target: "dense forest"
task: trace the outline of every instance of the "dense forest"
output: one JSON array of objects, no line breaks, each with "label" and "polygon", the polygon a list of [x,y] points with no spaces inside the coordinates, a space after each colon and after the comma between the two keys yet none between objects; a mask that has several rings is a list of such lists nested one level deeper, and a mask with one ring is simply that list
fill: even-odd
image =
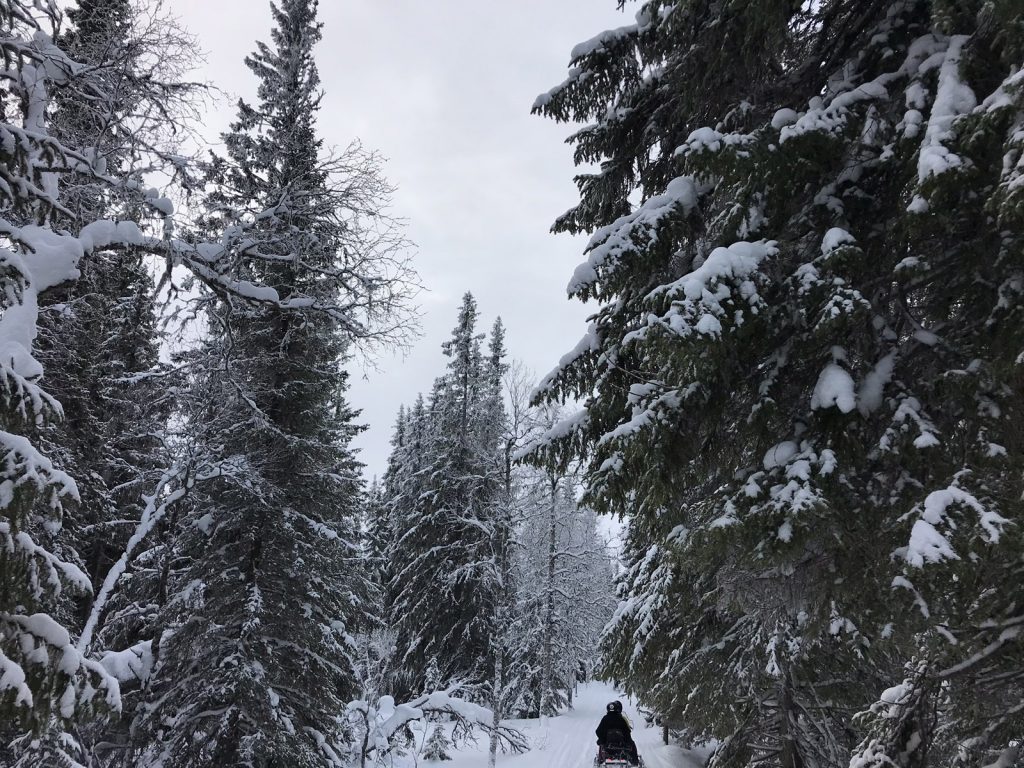
[{"label": "dense forest", "polygon": [[630,518],[621,606],[603,641],[606,668],[694,738],[718,738],[712,767],[1017,766],[1024,732],[1022,352],[1024,8],[1016,2],[886,0],[802,2],[652,2],[641,7],[633,23],[576,46],[568,80],[536,100],[535,112],[586,125],[573,136],[581,202],[557,220],[555,229],[592,233],[586,258],[569,281],[569,293],[596,304],[587,334],[544,383],[541,400],[580,399],[584,408],[556,427],[535,457],[553,467],[583,462],[586,504]]},{"label": "dense forest", "polygon": [[[396,411],[387,469],[371,478],[352,442],[367,426],[348,396],[357,357],[416,345],[420,279],[371,135],[333,148],[317,122],[325,90],[315,55],[323,32],[317,0],[259,2],[272,31],[244,61],[257,88],[212,149],[199,139],[214,84],[195,81],[196,42],[164,3],[129,0],[0,0],[3,111],[0,142],[0,768],[342,768],[448,760],[454,741],[482,734],[477,764],[551,765],[524,723],[559,723],[589,680],[609,680],[668,741],[699,749],[709,768],[1020,768],[1024,761],[1024,9],[1019,0],[620,0],[636,19],[575,46],[566,80],[535,100],[536,115],[569,125],[580,200],[552,228],[589,238],[566,292],[590,310],[585,335],[539,383],[508,351],[518,331],[497,319],[485,333],[474,293],[463,295],[433,381]],[[590,765],[590,741],[573,758]]]},{"label": "dense forest", "polygon": [[[288,0],[273,5],[273,35],[246,60],[259,85],[257,102],[241,103],[221,151],[192,159],[179,154],[203,88],[184,80],[191,39],[168,16],[146,16],[126,0],[83,0],[65,14],[45,3],[5,2],[0,12],[7,69],[3,148],[4,414],[0,581],[0,764],[14,766],[313,766],[362,764],[402,750],[400,726],[383,710],[399,699],[493,731],[494,747],[519,746],[516,732],[492,728],[491,712],[528,716],[554,712],[571,700],[578,677],[593,674],[593,649],[612,608],[613,565],[593,511],[579,504],[574,475],[512,465],[512,454],[557,418],[557,408],[529,406],[527,374],[507,359],[500,320],[482,348],[475,300],[467,293],[445,353],[450,363],[426,396],[399,411],[390,466],[381,481],[367,486],[350,441],[363,427],[347,400],[347,366],[356,350],[404,343],[412,335],[415,280],[401,228],[386,213],[391,191],[375,156],[356,143],[340,151],[325,147],[315,124],[322,86],[312,52],[321,34],[314,1]],[[157,172],[169,179],[175,200],[146,185]],[[191,329],[195,343],[177,343]]]}]

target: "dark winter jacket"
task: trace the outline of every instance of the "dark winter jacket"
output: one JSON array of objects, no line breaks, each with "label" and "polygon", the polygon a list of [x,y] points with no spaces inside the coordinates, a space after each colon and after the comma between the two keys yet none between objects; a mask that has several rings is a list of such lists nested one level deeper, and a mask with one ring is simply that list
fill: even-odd
[{"label": "dark winter jacket", "polygon": [[612,730],[620,730],[624,737],[626,745],[632,745],[631,730],[628,722],[621,713],[613,712],[607,712],[602,719],[596,730],[598,744],[602,745],[606,743],[608,732]]}]

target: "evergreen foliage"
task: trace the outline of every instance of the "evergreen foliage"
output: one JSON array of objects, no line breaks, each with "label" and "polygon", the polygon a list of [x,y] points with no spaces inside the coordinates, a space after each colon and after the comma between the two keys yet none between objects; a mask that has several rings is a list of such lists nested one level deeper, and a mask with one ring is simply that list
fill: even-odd
[{"label": "evergreen foliage", "polygon": [[[635,23],[603,33],[573,49],[569,79],[536,101],[535,112],[586,125],[572,137],[578,163],[599,165],[577,177],[581,202],[555,222],[556,230],[594,233],[568,292],[596,304],[589,332],[542,386],[541,399],[581,399],[584,409],[554,428],[534,457],[557,469],[584,459],[588,503],[601,511],[630,517],[621,605],[605,642],[607,669],[658,711],[721,743],[711,762],[715,767],[871,765],[982,765],[1000,756],[1022,730],[1020,601],[1007,585],[1019,582],[1022,545],[1020,410],[1021,301],[1020,130],[1022,116],[1020,12],[1014,2],[672,2],[653,0],[641,4]],[[879,710],[852,723],[887,688]]]},{"label": "evergreen foliage", "polygon": [[[158,4],[82,0],[65,11],[51,0],[0,0],[0,44],[4,59],[4,114],[0,126],[0,284],[0,383],[2,387],[0,517],[0,765],[77,765],[270,764],[338,766],[348,737],[343,706],[355,692],[356,633],[373,626],[364,599],[376,596],[356,564],[363,552],[359,524],[365,504],[359,465],[348,443],[360,429],[346,401],[344,365],[350,350],[406,341],[411,274],[400,233],[384,212],[390,192],[374,156],[355,145],[338,155],[323,151],[314,129],[320,86],[310,50],[319,38],[315,1],[286,0],[275,7],[275,46],[262,46],[248,62],[262,81],[257,108],[242,104],[227,141],[228,156],[209,163],[206,220],[180,240],[174,237],[173,204],[142,184],[151,172],[191,183],[193,165],[175,152],[178,133],[190,131],[192,85],[179,81],[195,47]],[[166,258],[165,286],[182,277],[202,294],[212,331],[188,361],[189,377],[168,376],[159,362],[156,292],[146,254]],[[133,694],[127,707],[119,683]]]},{"label": "evergreen foliage", "polygon": [[[273,4],[272,45],[260,44],[246,63],[259,80],[258,104],[240,103],[237,119],[224,139],[228,154],[211,161],[208,227],[229,243],[231,279],[265,285],[282,298],[278,306],[221,297],[210,305],[210,336],[196,356],[198,376],[186,414],[207,478],[193,490],[189,514],[174,542],[174,559],[181,563],[161,613],[157,661],[136,731],[138,764],[169,766],[271,765],[318,766],[334,764],[348,740],[343,716],[345,704],[357,694],[355,634],[368,622],[368,582],[359,564],[363,494],[360,467],[349,444],[360,428],[345,399],[346,375],[342,368],[351,345],[392,331],[375,326],[374,268],[392,245],[361,229],[363,216],[378,215],[387,189],[373,159],[355,150],[343,155],[344,165],[324,156],[316,130],[320,80],[312,55],[321,33],[316,0],[286,0]],[[368,286],[366,294],[349,284]]]},{"label": "evergreen foliage", "polygon": [[[78,481],[81,514],[67,524],[61,545],[80,556],[95,590],[122,549],[131,530],[124,524],[141,516],[141,496],[158,480],[162,445],[160,434],[170,406],[159,371],[154,286],[141,248],[131,253],[99,252],[81,266],[79,279],[47,293],[40,319],[39,356],[48,373],[49,391],[61,404],[66,418],[58,425],[52,425],[42,438],[48,452]],[[71,27],[60,40],[73,61],[102,68],[104,89],[115,95],[114,103],[97,103],[72,89],[57,92],[53,118],[54,132],[62,139],[86,147],[103,162],[106,171],[126,176],[145,130],[127,125],[139,105],[126,102],[138,93],[131,81],[144,48],[133,32],[134,10],[127,1],[85,2],[67,11]],[[62,178],[60,195],[79,220],[132,217],[131,202],[86,178]]]},{"label": "evergreen foliage", "polygon": [[424,759],[437,762],[448,761],[452,759],[448,751],[452,747],[442,725],[435,725],[424,747],[423,754]]},{"label": "evergreen foliage", "polygon": [[499,587],[495,566],[496,522],[502,495],[501,439],[505,416],[500,390],[504,363],[503,332],[497,325],[486,356],[481,347],[482,336],[476,333],[478,310],[473,296],[465,294],[451,339],[442,346],[449,360],[447,373],[435,382],[428,404],[418,400],[395,438],[394,472],[389,472],[389,496],[395,531],[387,556],[392,575],[387,589],[390,620],[398,633],[398,665],[405,675],[404,694],[422,691],[429,660],[437,660],[442,688],[452,682],[481,685],[489,676],[490,642]]},{"label": "evergreen foliage", "polygon": [[[0,702],[4,741],[12,727],[28,743],[56,722],[64,725],[86,720],[100,709],[115,710],[121,705],[117,681],[76,646],[68,629],[67,594],[87,595],[92,587],[71,549],[58,539],[63,512],[81,499],[76,482],[37,447],[47,445],[46,429],[63,415],[61,405],[42,385],[43,367],[34,347],[42,295],[78,275],[77,265],[103,247],[133,239],[139,228],[109,228],[94,215],[79,217],[60,200],[60,179],[88,179],[100,189],[115,190],[118,180],[102,176],[88,155],[90,149],[51,130],[51,94],[56,90],[78,89],[91,94],[97,103],[105,101],[104,77],[109,61],[81,69],[52,38],[61,16],[54,4],[6,0],[0,4],[0,42],[3,48],[5,108],[2,123],[0,222],[5,237],[0,251],[2,294],[0,384],[2,395],[0,442],[4,458],[0,478]],[[60,747],[73,755],[78,746],[70,739]]]},{"label": "evergreen foliage", "polygon": [[[397,650],[391,675],[391,688],[399,693],[439,690],[459,681],[486,701],[496,718],[551,715],[570,705],[580,670],[592,670],[599,633],[612,613],[612,569],[593,511],[577,506],[572,479],[516,464],[516,455],[552,417],[552,409],[529,409],[524,372],[505,363],[505,331],[499,319],[493,327],[485,355],[482,335],[475,333],[478,311],[472,295],[465,295],[451,340],[443,346],[450,359],[447,374],[436,381],[431,398],[399,410],[384,485],[384,505],[377,505],[367,529],[375,539],[386,530],[387,611],[383,620],[397,631]],[[497,745],[492,737],[492,762]]]}]

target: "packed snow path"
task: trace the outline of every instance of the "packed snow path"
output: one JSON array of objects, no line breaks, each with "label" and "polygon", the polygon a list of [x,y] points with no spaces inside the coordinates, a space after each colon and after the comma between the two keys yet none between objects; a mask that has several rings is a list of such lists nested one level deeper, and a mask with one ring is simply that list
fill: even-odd
[{"label": "packed snow path", "polygon": [[[500,756],[498,762],[499,768],[591,768],[596,752],[595,730],[609,701],[620,699],[624,705],[624,712],[634,726],[633,736],[647,768],[701,768],[704,763],[703,755],[673,746],[665,746],[662,741],[660,728],[647,728],[634,703],[604,683],[592,683],[581,687],[575,700],[573,710],[543,721],[534,720],[514,721],[510,723],[525,733],[531,744],[531,751],[525,754]],[[487,765],[486,739],[481,738],[475,749],[472,745],[463,747],[454,755],[454,762],[442,764],[456,768],[482,768]]]}]

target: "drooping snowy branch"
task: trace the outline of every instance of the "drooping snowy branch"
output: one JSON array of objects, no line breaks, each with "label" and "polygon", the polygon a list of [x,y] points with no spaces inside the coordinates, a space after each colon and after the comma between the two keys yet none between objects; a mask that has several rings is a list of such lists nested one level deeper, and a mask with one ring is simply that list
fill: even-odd
[{"label": "drooping snowy branch", "polygon": [[[143,497],[145,505],[140,520],[117,561],[111,566],[92,604],[89,615],[79,636],[76,646],[81,653],[88,653],[91,649],[94,635],[100,623],[108,601],[139,547],[172,506],[184,497],[188,491],[187,483],[181,482],[184,472],[181,467],[174,466],[163,473],[152,494]],[[170,488],[176,482],[178,487]]]},{"label": "drooping snowy branch", "polygon": [[493,711],[455,696],[460,689],[460,685],[454,685],[444,690],[422,695],[405,703],[396,703],[392,696],[382,696],[377,701],[357,700],[349,703],[347,707],[350,719],[360,728],[367,729],[363,758],[373,755],[381,757],[393,751],[395,737],[412,722],[425,720],[429,715],[445,715],[453,721],[456,733],[468,738],[475,730],[487,733],[496,732],[504,748],[514,752],[524,752],[530,747],[524,735],[514,728],[494,724]]}]

